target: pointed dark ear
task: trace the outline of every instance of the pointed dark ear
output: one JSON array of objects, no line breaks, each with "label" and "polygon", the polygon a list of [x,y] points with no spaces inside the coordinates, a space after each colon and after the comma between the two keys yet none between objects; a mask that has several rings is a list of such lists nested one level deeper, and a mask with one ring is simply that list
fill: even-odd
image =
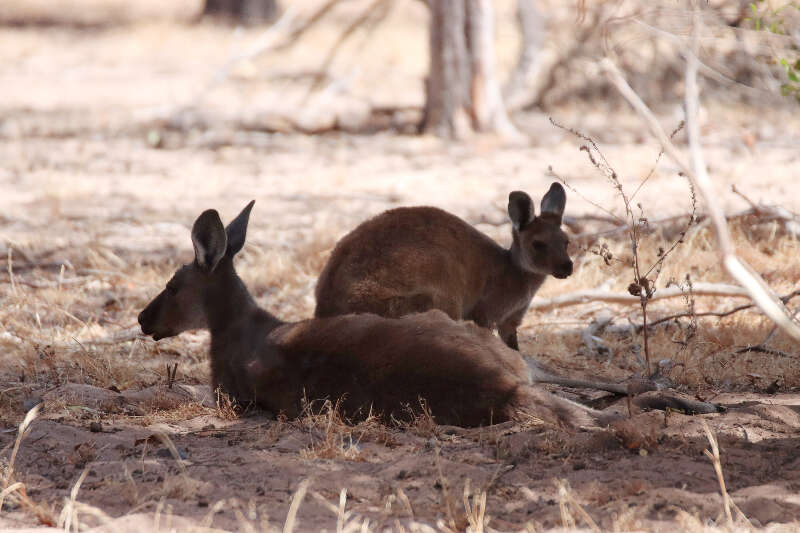
[{"label": "pointed dark ear", "polygon": [[562,185],[556,182],[554,182],[543,198],[541,204],[541,213],[555,215],[561,220],[565,207],[566,201],[566,194]]},{"label": "pointed dark ear", "polygon": [[193,226],[191,235],[195,253],[195,262],[205,271],[210,272],[214,270],[220,260],[224,256],[227,244],[227,239],[224,227],[216,210],[211,209],[205,211],[198,217]]},{"label": "pointed dark ear", "polygon": [[247,205],[235,219],[230,223],[226,229],[227,239],[227,249],[226,254],[231,257],[235,256],[242,248],[245,242],[248,223],[251,210],[254,204],[255,200],[251,200]]},{"label": "pointed dark ear", "polygon": [[514,191],[509,194],[508,213],[513,225],[514,229],[519,230],[529,223],[535,216],[534,205],[529,195],[522,191]]}]

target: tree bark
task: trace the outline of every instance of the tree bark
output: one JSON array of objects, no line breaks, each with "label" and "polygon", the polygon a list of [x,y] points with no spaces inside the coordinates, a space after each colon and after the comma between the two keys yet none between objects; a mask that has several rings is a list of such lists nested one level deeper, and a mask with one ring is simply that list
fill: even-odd
[{"label": "tree bark", "polygon": [[508,111],[524,106],[527,95],[526,94],[529,80],[534,79],[538,73],[540,66],[539,55],[544,33],[544,23],[542,14],[537,8],[533,0],[518,0],[517,18],[521,35],[520,51],[517,63],[510,77],[503,90],[503,95]]},{"label": "tree bark", "polygon": [[509,119],[503,101],[496,73],[494,49],[494,13],[492,0],[466,0],[467,8],[467,32],[470,55],[471,77],[471,113],[475,130],[482,132],[494,132],[510,139],[520,135]]},{"label": "tree bark", "polygon": [[431,13],[429,35],[429,72],[426,82],[426,102],[422,130],[446,138],[463,137],[470,128],[469,117],[473,130],[497,133],[505,137],[516,139],[522,137],[508,118],[496,76],[492,0],[428,0]]},{"label": "tree bark", "polygon": [[445,138],[460,137],[463,133],[463,110],[468,104],[468,93],[467,86],[470,75],[465,34],[464,30],[466,18],[464,0],[430,0],[429,59],[429,72],[426,82],[426,104],[422,130]]}]

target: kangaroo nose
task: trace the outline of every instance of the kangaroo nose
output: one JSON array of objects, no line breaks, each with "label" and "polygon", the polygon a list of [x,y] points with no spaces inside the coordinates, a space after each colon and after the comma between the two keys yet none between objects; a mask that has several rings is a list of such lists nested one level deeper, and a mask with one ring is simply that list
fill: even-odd
[{"label": "kangaroo nose", "polygon": [[571,260],[562,263],[558,266],[554,274],[556,278],[562,279],[566,278],[572,274],[573,270],[573,264]]},{"label": "kangaroo nose", "polygon": [[147,309],[146,309],[139,313],[139,314],[137,319],[142,331],[146,336],[150,333],[146,325],[147,319],[146,313]]}]

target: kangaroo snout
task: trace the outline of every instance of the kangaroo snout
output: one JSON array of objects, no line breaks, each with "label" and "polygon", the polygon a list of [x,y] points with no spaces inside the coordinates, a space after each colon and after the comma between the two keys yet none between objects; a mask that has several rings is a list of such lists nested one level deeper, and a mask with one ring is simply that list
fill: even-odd
[{"label": "kangaroo snout", "polygon": [[156,330],[155,323],[152,316],[152,311],[150,305],[138,314],[138,320],[141,330],[144,335],[151,336],[155,341],[165,337],[163,335],[159,335]]},{"label": "kangaroo snout", "polygon": [[568,277],[572,274],[573,270],[573,261],[569,260],[558,265],[553,272],[553,276],[559,279],[564,279]]},{"label": "kangaroo snout", "polygon": [[140,312],[137,319],[139,324],[142,331],[145,335],[149,335],[153,332],[149,328],[147,322],[147,309]]}]

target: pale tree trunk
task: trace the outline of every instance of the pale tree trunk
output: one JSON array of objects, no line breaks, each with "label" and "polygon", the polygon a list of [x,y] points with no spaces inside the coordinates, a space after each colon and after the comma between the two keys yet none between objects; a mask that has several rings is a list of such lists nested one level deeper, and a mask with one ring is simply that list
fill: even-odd
[{"label": "pale tree trunk", "polygon": [[422,126],[423,131],[444,137],[462,137],[470,128],[467,117],[471,118],[471,127],[477,131],[495,133],[517,141],[521,136],[509,119],[505,109],[496,75],[494,52],[493,8],[491,0],[428,0],[431,15],[429,37],[429,52],[430,56],[429,73],[426,82],[426,98],[425,115]]},{"label": "pale tree trunk", "polygon": [[466,0],[467,8],[467,31],[471,65],[471,95],[473,126],[479,132],[496,132],[504,137],[515,138],[521,136],[509,119],[505,108],[496,74],[494,48],[494,13],[492,0]]},{"label": "pale tree trunk", "polygon": [[517,13],[517,18],[521,35],[521,47],[517,63],[503,91],[503,95],[507,110],[513,110],[518,109],[536,97],[531,97],[532,90],[529,86],[529,81],[537,78],[540,67],[539,55],[545,29],[542,15],[535,4],[535,0],[518,0]]},{"label": "pale tree trunk", "polygon": [[441,137],[459,137],[463,135],[465,127],[464,109],[469,105],[468,82],[470,75],[465,32],[466,12],[464,0],[430,0],[429,55],[430,59],[429,72],[426,82],[426,97],[425,116],[422,127],[423,130]]}]

